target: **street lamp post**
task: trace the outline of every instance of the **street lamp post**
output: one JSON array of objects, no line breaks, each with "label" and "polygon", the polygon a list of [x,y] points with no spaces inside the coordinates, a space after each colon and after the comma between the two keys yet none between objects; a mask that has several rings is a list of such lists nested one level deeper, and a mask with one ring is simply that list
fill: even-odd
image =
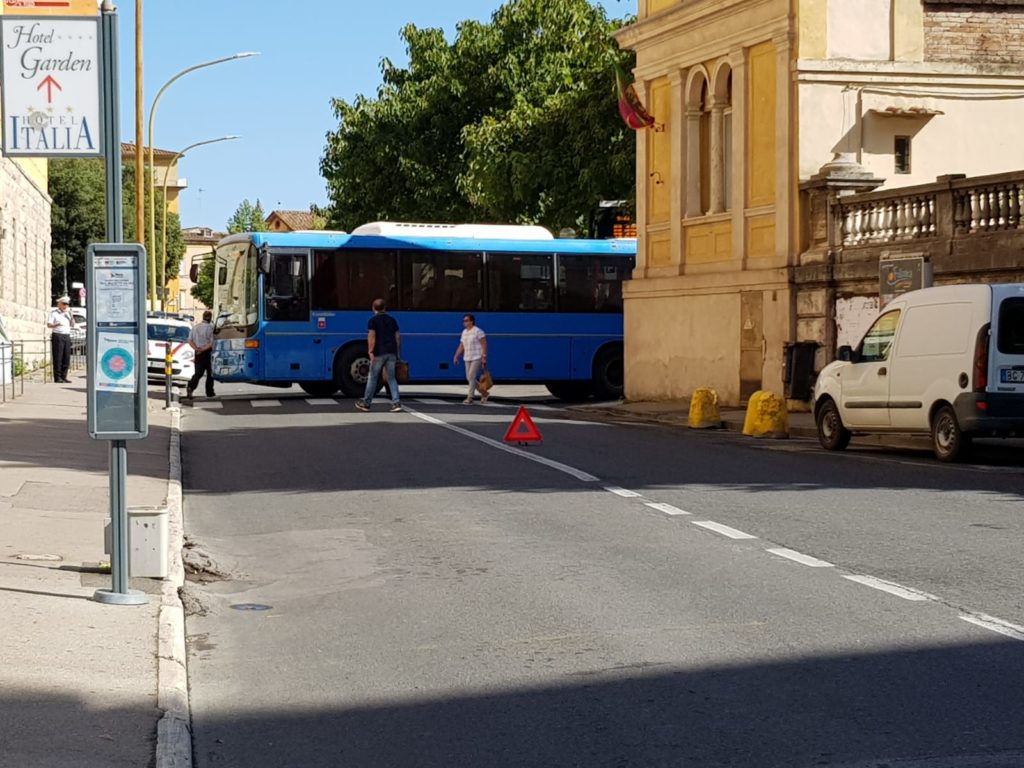
[{"label": "street lamp post", "polygon": [[[167,257],[167,206],[166,202],[169,174],[176,164],[188,151],[201,146],[226,141],[240,139],[238,135],[229,135],[218,138],[197,142],[187,146],[176,153],[165,170],[163,184],[163,193],[164,203],[161,208],[162,212],[162,238],[160,272],[163,278],[166,269]],[[166,301],[163,301],[161,306],[166,309]],[[166,279],[163,286],[166,291]]]},{"label": "street lamp post", "polygon": [[[155,233],[155,174],[153,136],[153,124],[157,107],[162,96],[169,86],[185,75],[196,70],[243,58],[259,55],[255,52],[242,52],[230,56],[217,59],[191,66],[179,72],[169,79],[159,90],[151,106],[148,119],[148,156],[149,172],[148,176],[149,206],[149,241],[150,245],[149,256],[149,290],[151,302],[154,309],[156,304]],[[161,273],[160,278],[162,285],[165,276]]]}]

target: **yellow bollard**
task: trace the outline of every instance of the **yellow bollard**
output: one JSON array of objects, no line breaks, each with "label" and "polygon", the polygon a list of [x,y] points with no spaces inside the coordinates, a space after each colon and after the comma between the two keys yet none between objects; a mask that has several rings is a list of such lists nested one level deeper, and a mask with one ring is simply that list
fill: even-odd
[{"label": "yellow bollard", "polygon": [[766,391],[757,391],[750,397],[743,428],[743,435],[759,437],[787,438],[789,434],[788,413],[785,400],[776,394]]},{"label": "yellow bollard", "polygon": [[688,426],[693,429],[718,428],[722,425],[719,412],[717,391],[711,388],[701,387],[694,391],[690,403]]}]

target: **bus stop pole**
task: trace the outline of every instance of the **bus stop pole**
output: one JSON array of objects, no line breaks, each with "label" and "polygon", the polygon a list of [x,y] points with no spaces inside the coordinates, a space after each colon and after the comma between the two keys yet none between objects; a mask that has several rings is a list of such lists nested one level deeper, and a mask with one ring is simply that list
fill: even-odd
[{"label": "bus stop pole", "polygon": [[[120,135],[119,124],[117,15],[111,0],[104,0],[101,12],[101,55],[103,128],[102,134],[105,163],[106,236],[109,243],[123,243],[123,224]],[[146,595],[139,590],[129,590],[129,556],[127,500],[127,442],[123,440],[110,440],[110,468],[111,558],[112,584],[111,590],[97,590],[93,599],[103,603],[125,605],[138,605],[147,603]],[[144,181],[137,178],[136,183],[140,185]]]}]

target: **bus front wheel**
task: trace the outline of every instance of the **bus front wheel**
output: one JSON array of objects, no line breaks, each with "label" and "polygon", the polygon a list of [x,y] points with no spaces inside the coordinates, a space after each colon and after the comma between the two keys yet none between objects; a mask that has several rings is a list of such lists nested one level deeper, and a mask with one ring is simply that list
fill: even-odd
[{"label": "bus front wheel", "polygon": [[593,369],[593,387],[595,396],[599,399],[620,399],[624,393],[624,369],[623,348],[619,346],[609,346],[601,350],[595,358]]},{"label": "bus front wheel", "polygon": [[[369,376],[370,366],[369,356],[364,346],[353,346],[345,349],[339,354],[335,361],[334,376],[336,388],[341,390],[344,396],[354,398],[364,396],[366,383]],[[378,392],[385,386],[381,380],[378,385]]]}]

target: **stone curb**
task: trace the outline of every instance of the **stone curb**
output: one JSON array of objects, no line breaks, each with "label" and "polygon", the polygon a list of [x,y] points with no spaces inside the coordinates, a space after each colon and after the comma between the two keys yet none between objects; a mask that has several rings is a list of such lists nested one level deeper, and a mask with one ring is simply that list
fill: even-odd
[{"label": "stone curb", "polygon": [[[589,416],[602,420],[606,419],[620,421],[659,425],[669,427],[677,427],[689,430],[687,422],[688,418],[684,413],[677,416],[662,416],[642,414],[610,408],[590,407],[581,408],[571,407],[564,409],[569,413],[584,419]],[[817,438],[816,428],[803,426],[791,426],[789,432],[791,437]],[[722,420],[719,428],[721,431],[741,433],[743,426],[743,418],[736,421]]]},{"label": "stone curb", "polygon": [[171,426],[167,499],[169,526],[169,574],[163,585],[159,614],[158,649],[158,706],[164,713],[157,726],[156,768],[192,768],[191,716],[188,690],[184,611],[179,591],[185,582],[182,554],[184,538],[180,440],[181,410],[175,406],[171,411]]}]

